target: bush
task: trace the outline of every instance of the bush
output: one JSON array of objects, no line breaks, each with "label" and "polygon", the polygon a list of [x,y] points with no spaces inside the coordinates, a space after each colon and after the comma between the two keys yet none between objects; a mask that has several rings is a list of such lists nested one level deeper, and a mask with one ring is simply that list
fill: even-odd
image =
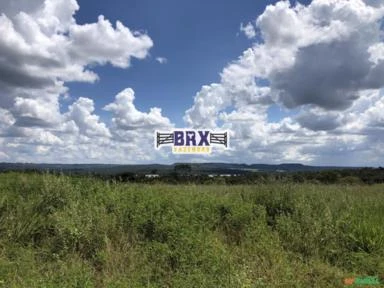
[{"label": "bush", "polygon": [[[84,177],[70,177],[61,175],[8,173],[0,175],[0,286],[11,287],[261,287],[342,287],[342,279],[354,275],[380,275],[384,268],[384,202],[383,185],[336,185],[284,183],[248,185],[176,185],[123,183]],[[325,173],[321,181],[331,181],[335,175]],[[355,182],[356,178],[346,178],[345,182]],[[341,179],[348,177],[342,174]]]}]

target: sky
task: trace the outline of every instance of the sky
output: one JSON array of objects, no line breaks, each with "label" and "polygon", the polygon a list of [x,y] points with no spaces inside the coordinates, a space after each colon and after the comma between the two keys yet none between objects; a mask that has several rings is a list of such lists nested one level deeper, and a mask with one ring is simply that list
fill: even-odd
[{"label": "sky", "polygon": [[[379,0],[258,1],[254,0],[223,1],[129,0],[93,1],[85,0],[3,0],[0,4],[0,122],[0,162],[69,163],[114,163],[118,164],[187,162],[298,163],[312,165],[363,166],[383,166],[384,114],[383,88],[384,84],[384,2]],[[154,149],[154,131],[175,128],[226,130],[230,133],[230,149],[215,149],[211,155],[173,155],[170,149]]]}]

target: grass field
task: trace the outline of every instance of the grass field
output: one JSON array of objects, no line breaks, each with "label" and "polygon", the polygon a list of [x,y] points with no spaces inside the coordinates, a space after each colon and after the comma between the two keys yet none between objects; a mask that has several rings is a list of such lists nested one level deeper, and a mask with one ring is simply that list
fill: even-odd
[{"label": "grass field", "polygon": [[384,185],[365,186],[297,184],[274,184],[251,186],[199,185],[153,185],[110,183],[90,178],[79,178],[64,176],[7,173],[0,175],[0,287],[241,287],[343,287],[342,279],[354,276],[384,276]]}]

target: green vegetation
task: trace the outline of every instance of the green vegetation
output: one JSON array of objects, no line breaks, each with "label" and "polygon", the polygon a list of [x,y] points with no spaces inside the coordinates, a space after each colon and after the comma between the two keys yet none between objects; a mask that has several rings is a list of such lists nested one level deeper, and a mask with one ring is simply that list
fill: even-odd
[{"label": "green vegetation", "polygon": [[[192,184],[227,184],[231,185],[252,184],[300,183],[319,184],[380,184],[384,183],[384,168],[369,168],[330,170],[304,171],[289,172],[263,171],[255,171],[224,169],[203,170],[195,169],[189,164],[176,164],[172,172],[153,169],[150,174],[158,174],[159,177],[153,178],[145,177],[145,173],[138,171],[136,173],[132,171],[112,174],[100,174],[96,173],[90,174],[94,177],[106,180],[115,180],[121,182],[144,183]],[[74,173],[69,170],[64,173],[69,174]],[[38,170],[39,173],[47,173],[43,170]],[[62,173],[58,171],[49,171],[52,173]]]},{"label": "green vegetation", "polygon": [[214,287],[343,287],[342,279],[355,276],[383,276],[384,266],[384,184],[369,185],[353,184],[355,179],[346,179],[345,184],[330,185],[285,183],[250,185],[182,185],[119,183],[94,178],[14,173],[0,174],[0,287]]}]

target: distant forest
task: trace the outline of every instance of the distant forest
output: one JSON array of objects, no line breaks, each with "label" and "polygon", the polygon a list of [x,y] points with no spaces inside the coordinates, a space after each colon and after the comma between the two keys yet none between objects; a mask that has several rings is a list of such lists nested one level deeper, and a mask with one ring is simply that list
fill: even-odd
[{"label": "distant forest", "polygon": [[[142,170],[138,169],[131,169],[125,172],[121,167],[117,170],[109,170],[105,168],[99,171],[90,169],[75,170],[34,168],[23,169],[22,172],[27,173],[40,173],[63,174],[71,175],[81,177],[94,177],[102,179],[106,181],[127,182],[140,183],[153,183],[182,184],[188,183],[195,184],[225,184],[229,185],[246,184],[268,184],[277,182],[282,183],[301,183],[324,184],[371,184],[384,183],[384,167],[375,168],[327,169],[318,171],[314,170],[302,171],[258,171],[238,170],[231,168],[231,170],[217,167],[209,170],[201,170],[197,169],[191,164],[175,164],[164,169],[159,169],[155,168]],[[15,171],[20,171],[20,169],[3,169],[0,173],[5,173]]]},{"label": "distant forest", "polygon": [[[384,168],[367,168],[353,169],[335,170],[313,171],[287,172],[248,172],[240,174],[221,174],[219,170],[217,174],[201,174],[194,172],[186,165],[176,165],[174,171],[151,178],[148,177],[144,174],[139,174],[132,172],[123,173],[114,175],[94,175],[106,179],[111,179],[124,182],[155,183],[161,182],[174,184],[183,183],[206,184],[227,184],[231,185],[242,184],[268,184],[276,182],[326,184],[371,184],[384,183]],[[156,171],[152,171],[154,175]]]}]

